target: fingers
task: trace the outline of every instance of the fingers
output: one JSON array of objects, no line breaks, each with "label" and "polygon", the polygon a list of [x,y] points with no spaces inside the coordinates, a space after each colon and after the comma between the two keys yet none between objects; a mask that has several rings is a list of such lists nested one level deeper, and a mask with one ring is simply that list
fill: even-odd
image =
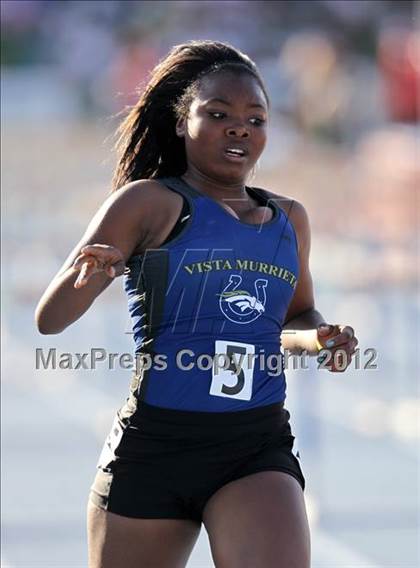
[{"label": "fingers", "polygon": [[80,288],[86,284],[90,277],[93,272],[92,265],[90,262],[84,262],[81,267],[79,274],[74,284],[75,289],[76,288]]},{"label": "fingers", "polygon": [[344,372],[351,363],[353,355],[355,354],[358,341],[356,338],[352,338],[347,344],[342,344],[338,346],[333,349],[329,349],[331,355],[330,364],[326,368],[331,372]]},{"label": "fingers", "polygon": [[85,262],[94,258],[83,254],[82,254],[78,256],[73,263],[73,268],[78,269],[80,269]]},{"label": "fingers", "polygon": [[124,262],[125,261],[120,261],[111,265],[110,268],[113,269],[114,274],[115,275],[111,277],[116,277],[120,276],[125,273],[126,266]]},{"label": "fingers", "polygon": [[81,248],[81,254],[92,255],[96,257],[105,262],[112,258],[113,262],[121,261],[123,260],[123,256],[120,250],[115,247],[109,245],[99,244],[95,244],[91,245],[86,245]]},{"label": "fingers", "polygon": [[[347,336],[349,340],[350,339],[353,337],[354,337],[354,329],[350,326],[345,326],[342,330],[342,335]],[[341,325],[340,328],[342,327]]]},{"label": "fingers", "polygon": [[350,354],[354,354],[356,350],[356,348],[359,343],[357,339],[358,338],[353,337],[349,342]]},{"label": "fingers", "polygon": [[84,252],[88,254],[92,252],[105,252],[109,250],[109,249],[113,249],[116,250],[115,248],[110,246],[111,245],[99,244],[94,244],[92,245],[86,245],[81,248],[81,252],[83,253]]},{"label": "fingers", "polygon": [[340,348],[334,350],[330,350],[330,356],[324,364],[325,358],[322,360],[317,359],[319,363],[323,363],[323,368],[331,372],[344,372],[351,363],[351,356],[347,351]]},{"label": "fingers", "polygon": [[114,265],[114,262],[111,260],[106,261],[94,256],[86,254],[82,254],[77,257],[73,264],[73,268],[80,269],[83,265],[87,263],[92,266],[96,268],[96,271],[106,270],[110,267]]},{"label": "fingers", "polygon": [[117,274],[121,275],[125,269],[117,266],[125,263],[119,263],[115,266],[108,263],[106,264],[93,257],[85,257],[77,261],[77,266],[75,262],[74,268],[80,268],[79,274],[74,284],[74,288],[79,288],[85,285],[93,274],[104,271],[110,278],[114,278]]},{"label": "fingers", "polygon": [[81,253],[76,259],[73,264],[73,268],[80,270],[80,274],[74,284],[74,288],[79,288],[85,285],[91,276],[96,273],[103,271],[111,278],[122,275],[126,268],[122,253],[116,248],[108,245],[97,244],[82,246]]},{"label": "fingers", "polygon": [[325,366],[331,372],[344,372],[350,364],[352,360],[352,356],[355,354],[358,341],[354,334],[354,329],[350,326],[345,326],[337,325],[336,328],[339,333],[325,342],[325,346],[331,354],[330,363]]},{"label": "fingers", "polygon": [[332,325],[323,323],[324,324],[320,324],[317,329],[319,335],[324,336],[326,336],[332,333],[337,326]]},{"label": "fingers", "polygon": [[340,333],[334,337],[328,340],[325,344],[327,348],[331,348],[340,345],[344,345],[354,338],[354,329],[350,326],[338,326]]}]

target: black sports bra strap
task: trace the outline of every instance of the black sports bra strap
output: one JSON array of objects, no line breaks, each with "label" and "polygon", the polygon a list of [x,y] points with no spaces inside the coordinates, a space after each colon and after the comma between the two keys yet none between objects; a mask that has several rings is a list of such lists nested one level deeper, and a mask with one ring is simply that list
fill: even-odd
[{"label": "black sports bra strap", "polygon": [[264,189],[256,187],[251,186],[247,186],[247,189],[250,190],[251,195],[254,197],[264,206],[271,208],[274,214],[279,214],[280,208],[276,202]]},{"label": "black sports bra strap", "polygon": [[[261,200],[262,203],[266,206],[271,206],[279,210],[285,211],[277,204],[276,199],[273,199],[264,189],[256,187],[251,187],[247,186],[256,197]],[[293,199],[290,204],[289,208],[286,214],[287,219],[289,220],[290,214],[291,211],[295,202]]]},{"label": "black sports bra strap", "polygon": [[247,189],[251,194],[254,197],[263,205],[267,206],[267,202],[271,201],[269,197],[263,189],[251,186],[246,186]]},{"label": "black sports bra strap", "polygon": [[169,177],[167,178],[159,178],[156,180],[162,183],[169,188],[180,194],[183,199],[182,209],[175,224],[166,239],[161,243],[161,247],[168,243],[180,234],[184,227],[187,219],[192,214],[191,207],[191,200],[196,197],[195,191],[178,178],[174,177]]},{"label": "black sports bra strap", "polygon": [[189,217],[190,211],[190,207],[187,199],[183,196],[183,206],[180,214],[177,220],[170,233],[165,240],[160,246],[162,246],[174,239],[182,230],[184,227],[186,219]]},{"label": "black sports bra strap", "polygon": [[164,178],[159,178],[156,180],[162,183],[171,189],[182,194],[187,197],[194,199],[203,195],[198,191],[196,190],[188,184],[180,177],[166,177]]}]

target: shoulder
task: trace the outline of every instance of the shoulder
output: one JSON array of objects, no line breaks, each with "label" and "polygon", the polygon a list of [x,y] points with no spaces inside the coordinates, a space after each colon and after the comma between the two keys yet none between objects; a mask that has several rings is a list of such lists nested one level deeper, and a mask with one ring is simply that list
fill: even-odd
[{"label": "shoulder", "polygon": [[269,199],[274,201],[285,213],[290,223],[292,224],[296,234],[299,248],[301,250],[310,245],[310,225],[309,216],[305,207],[301,202],[291,197],[278,194],[264,189],[264,193]]},{"label": "shoulder", "polygon": [[125,219],[141,226],[143,235],[158,233],[165,228],[168,222],[177,217],[181,211],[182,207],[182,197],[178,194],[156,180],[137,180],[127,184],[112,193],[106,203],[106,207],[112,209],[117,212],[118,217]]},{"label": "shoulder", "polygon": [[122,207],[141,207],[141,209],[147,208],[168,210],[180,202],[180,196],[166,187],[166,186],[156,180],[148,179],[143,180],[136,180],[127,184],[110,194],[109,201],[117,203]]},{"label": "shoulder", "polygon": [[99,221],[105,218],[117,233],[134,233],[138,238],[132,254],[139,254],[146,248],[153,248],[158,247],[175,223],[182,209],[183,202],[181,196],[156,180],[136,180],[123,186],[109,195],[99,214]]}]

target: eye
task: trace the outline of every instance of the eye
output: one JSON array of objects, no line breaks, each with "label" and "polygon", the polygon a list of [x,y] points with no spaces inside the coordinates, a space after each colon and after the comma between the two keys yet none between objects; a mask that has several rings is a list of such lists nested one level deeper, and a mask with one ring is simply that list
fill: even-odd
[{"label": "eye", "polygon": [[[208,113],[212,118],[216,120],[220,120],[226,117],[226,113],[219,111],[208,111]],[[262,125],[265,124],[266,120],[258,117],[252,117],[250,120],[251,124],[258,127],[264,126]]]},{"label": "eye", "polygon": [[221,112],[211,112],[211,110],[208,114],[213,118],[216,119],[220,120],[220,119],[225,117],[226,115],[225,113]]},{"label": "eye", "polygon": [[252,118],[249,120],[254,121],[252,124],[259,127],[265,124],[266,121],[263,119],[256,117]]}]

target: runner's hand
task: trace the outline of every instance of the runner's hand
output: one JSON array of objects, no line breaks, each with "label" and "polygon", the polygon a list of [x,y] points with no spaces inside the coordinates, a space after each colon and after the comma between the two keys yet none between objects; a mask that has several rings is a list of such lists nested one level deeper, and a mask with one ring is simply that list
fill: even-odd
[{"label": "runner's hand", "polygon": [[[324,367],[331,372],[344,372],[346,368],[350,365],[352,357],[358,344],[358,341],[354,333],[354,329],[350,326],[327,324],[320,324],[317,329],[317,343],[319,350],[328,351],[332,354]],[[321,355],[317,362],[322,363],[323,360]],[[335,356],[335,352],[342,350],[343,351]]]},{"label": "runner's hand", "polygon": [[80,272],[74,284],[74,288],[78,289],[84,286],[92,275],[101,272],[105,272],[111,279],[124,274],[125,264],[123,256],[119,249],[112,246],[101,244],[94,244],[82,247],[81,252],[74,262],[72,267]]}]

